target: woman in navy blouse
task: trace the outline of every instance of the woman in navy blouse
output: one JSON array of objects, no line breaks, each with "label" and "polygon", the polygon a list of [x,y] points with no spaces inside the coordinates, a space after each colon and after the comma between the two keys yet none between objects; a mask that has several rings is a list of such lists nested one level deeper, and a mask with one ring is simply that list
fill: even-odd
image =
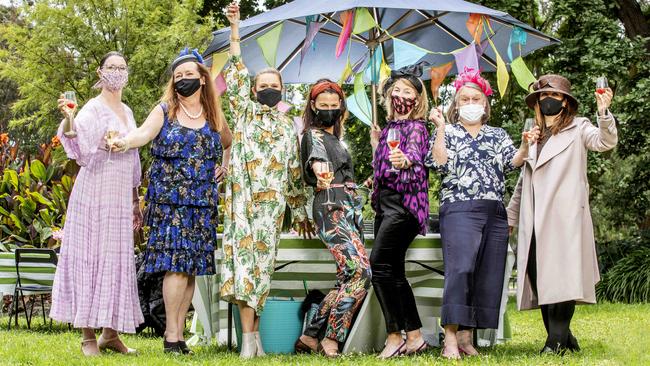
[{"label": "woman in navy blouse", "polygon": [[[511,139],[503,129],[486,125],[490,117],[490,105],[487,97],[493,94],[489,84],[476,70],[466,68],[455,81],[456,94],[447,113],[450,124],[446,125],[440,108],[433,110],[430,115],[436,126],[436,131],[425,164],[443,175],[440,196],[440,226],[445,266],[445,280],[441,321],[445,329],[445,345],[442,352],[443,358],[460,359],[460,354],[471,355],[479,354],[472,344],[472,328],[497,328],[501,301],[509,232],[506,210],[503,203],[505,190],[505,173],[521,166],[528,151],[528,143],[523,143],[517,151]],[[524,138],[533,142],[539,132],[535,130],[524,133]]]}]

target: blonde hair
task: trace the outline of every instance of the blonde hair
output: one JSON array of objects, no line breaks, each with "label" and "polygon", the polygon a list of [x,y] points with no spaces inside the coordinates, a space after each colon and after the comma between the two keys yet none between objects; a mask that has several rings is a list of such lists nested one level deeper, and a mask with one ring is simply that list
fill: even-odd
[{"label": "blonde hair", "polygon": [[474,84],[468,83],[456,92],[448,110],[447,111],[447,118],[450,123],[454,124],[459,122],[460,118],[458,108],[458,101],[462,88],[468,87],[479,91],[482,93],[485,103],[485,112],[481,119],[481,124],[486,124],[490,118],[491,114],[491,107],[488,98],[483,91],[478,85]]},{"label": "blonde hair", "polygon": [[283,79],[280,71],[274,68],[268,67],[257,72],[253,80],[253,87],[256,87],[257,81],[260,76],[264,74],[271,74],[276,75],[279,79],[281,86],[283,83]]},{"label": "blonde hair", "polygon": [[[418,77],[418,80],[421,84],[423,92],[419,93],[411,81],[405,78],[400,78],[391,85],[383,96],[384,100],[384,105],[387,113],[386,120],[393,120],[395,117],[391,97],[393,91],[396,83],[399,80],[403,81],[406,85],[414,90],[417,95],[415,100],[419,102],[411,111],[407,118],[415,120],[425,120],[428,113],[429,103],[427,92],[423,82]],[[390,79],[386,79],[383,83],[389,82]],[[382,84],[380,90],[384,87]]]},{"label": "blonde hair", "polygon": [[[204,65],[194,62],[197,66],[200,76],[206,81],[202,87],[200,100],[209,125],[213,131],[224,132],[224,128],[227,128],[223,111],[221,105],[221,100],[217,93],[216,88],[211,78],[209,70]],[[171,120],[176,118],[179,108],[180,101],[175,90],[175,82],[173,74],[166,86],[164,94],[160,101],[168,106],[168,115]]]}]

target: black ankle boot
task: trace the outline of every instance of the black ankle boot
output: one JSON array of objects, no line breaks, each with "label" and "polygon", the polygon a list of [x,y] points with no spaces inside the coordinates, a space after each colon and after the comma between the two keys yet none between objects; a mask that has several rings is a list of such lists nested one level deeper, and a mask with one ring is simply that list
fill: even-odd
[{"label": "black ankle boot", "polygon": [[575,338],[571,332],[569,332],[567,345],[567,349],[572,352],[579,352],[581,349],[576,338]]}]

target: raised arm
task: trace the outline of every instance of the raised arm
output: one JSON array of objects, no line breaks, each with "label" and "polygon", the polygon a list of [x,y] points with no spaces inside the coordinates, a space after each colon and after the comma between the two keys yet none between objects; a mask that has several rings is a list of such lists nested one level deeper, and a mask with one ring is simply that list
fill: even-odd
[{"label": "raised arm", "polygon": [[130,132],[127,136],[122,139],[119,139],[114,142],[114,147],[118,149],[124,149],[137,148],[145,145],[154,139],[159,134],[164,122],[164,112],[161,105],[157,105],[150,113],[146,120],[139,128]]},{"label": "raised arm", "polygon": [[598,114],[597,119],[598,127],[593,126],[587,119],[581,126],[583,142],[588,150],[601,152],[609,150],[616,146],[618,139],[617,130],[614,116],[610,113],[609,109],[613,95],[611,89],[607,88],[604,94],[595,93],[598,109]]}]

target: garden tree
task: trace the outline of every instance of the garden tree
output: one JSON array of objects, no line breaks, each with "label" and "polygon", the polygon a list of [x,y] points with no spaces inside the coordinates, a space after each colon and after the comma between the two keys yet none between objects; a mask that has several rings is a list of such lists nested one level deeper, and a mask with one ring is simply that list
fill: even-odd
[{"label": "garden tree", "polygon": [[[0,78],[0,133],[4,133],[8,128],[9,121],[11,117],[10,108],[11,104],[18,98],[18,92],[16,84],[9,79],[4,78]],[[4,24],[16,21],[16,13],[14,8],[0,5],[0,24]],[[0,38],[0,49],[6,49],[6,42],[3,42]]]},{"label": "garden tree", "polygon": [[[228,27],[228,22],[224,10],[233,0],[205,0],[198,15],[205,16],[212,15],[215,20],[220,24],[224,24]],[[258,14],[263,10],[259,7],[259,2],[256,0],[239,0],[241,19],[246,19]],[[274,6],[268,7],[273,9]]]},{"label": "garden tree", "polygon": [[131,72],[129,84],[124,93],[124,100],[133,109],[137,123],[141,123],[162,94],[162,87],[168,76],[168,64],[182,47],[187,45],[202,49],[210,39],[210,33],[214,26],[213,19],[200,17],[197,13],[201,8],[202,2],[198,0],[176,0],[154,1],[126,0],[42,0],[18,9],[19,22],[3,23],[0,27],[0,37],[7,47],[0,49],[0,78],[11,80],[18,85],[20,97],[12,106],[13,117],[10,123],[10,132],[16,132],[12,137],[25,147],[38,146],[37,142],[48,141],[54,132],[61,116],[56,108],[56,99],[63,90],[74,90],[81,105],[98,93],[90,88],[98,80],[95,71],[102,56],[108,51],[115,50],[122,52],[127,58]]}]

